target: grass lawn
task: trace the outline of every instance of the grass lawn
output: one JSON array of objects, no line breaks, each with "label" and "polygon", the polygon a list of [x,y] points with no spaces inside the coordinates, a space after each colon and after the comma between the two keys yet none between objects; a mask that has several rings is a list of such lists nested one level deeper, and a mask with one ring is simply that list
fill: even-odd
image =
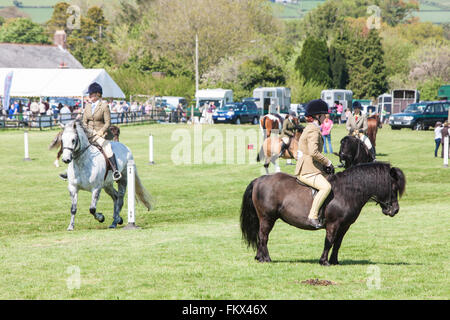
[{"label": "grass lawn", "polygon": [[[340,252],[340,266],[324,267],[317,264],[323,248],[324,230],[314,232],[299,230],[279,220],[270,236],[269,249],[273,263],[260,265],[253,258],[255,254],[242,243],[239,225],[239,211],[243,192],[250,181],[261,174],[262,165],[251,163],[192,164],[174,165],[171,155],[181,141],[171,135],[174,131],[194,137],[192,128],[185,125],[140,125],[121,128],[121,141],[133,151],[140,178],[155,200],[155,208],[148,213],[140,203],[135,211],[140,230],[106,229],[112,220],[112,201],[103,191],[97,210],[105,214],[106,222],[100,225],[89,213],[90,194],[81,191],[74,232],[66,232],[70,217],[70,199],[66,184],[56,176],[66,167],[56,168],[52,165],[55,153],[46,149],[57,131],[29,132],[31,162],[23,162],[23,131],[0,131],[0,166],[2,174],[0,200],[0,299],[449,299],[449,259],[450,169],[442,169],[442,158],[434,158],[434,135],[432,131],[418,132],[407,129],[392,132],[388,125],[379,131],[377,143],[378,159],[388,161],[402,169],[407,177],[406,193],[400,201],[400,212],[392,218],[383,215],[379,207],[368,203],[345,237]],[[203,127],[204,138],[211,134],[222,134],[225,138],[227,131],[238,128],[258,132],[255,126],[216,125]],[[156,165],[148,165],[148,133],[154,134]],[[343,126],[335,126],[332,132],[333,148],[338,151],[339,140],[346,134]],[[333,281],[335,286],[309,286],[301,281],[314,278]],[[283,160],[280,165],[284,172],[293,173],[295,166],[286,166]],[[211,143],[204,140],[203,148],[207,153]],[[337,156],[329,156],[334,164],[338,164]],[[126,223],[126,199],[122,215]]]}]

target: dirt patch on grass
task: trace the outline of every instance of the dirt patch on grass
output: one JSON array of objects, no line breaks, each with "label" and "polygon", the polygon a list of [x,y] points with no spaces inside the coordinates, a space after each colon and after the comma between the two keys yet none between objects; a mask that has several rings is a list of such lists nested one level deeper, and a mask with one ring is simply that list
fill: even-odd
[{"label": "dirt patch on grass", "polygon": [[317,279],[310,279],[302,281],[301,280],[301,284],[306,284],[316,286],[322,286],[337,285],[337,283],[333,281],[327,280],[322,280],[315,278]]}]

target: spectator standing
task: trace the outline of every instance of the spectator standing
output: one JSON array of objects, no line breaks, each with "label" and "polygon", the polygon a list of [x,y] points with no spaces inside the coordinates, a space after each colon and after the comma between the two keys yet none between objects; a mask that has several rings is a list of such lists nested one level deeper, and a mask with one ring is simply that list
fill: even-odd
[{"label": "spectator standing", "polygon": [[46,111],[46,107],[45,104],[41,101],[39,105],[39,113],[41,116],[45,115]]},{"label": "spectator standing", "polygon": [[39,114],[40,109],[39,108],[39,104],[35,101],[37,100],[33,100],[33,101],[30,106],[30,111],[31,111],[34,118]]},{"label": "spectator standing", "polygon": [[435,157],[437,157],[437,153],[439,149],[441,143],[442,137],[442,131],[443,127],[441,122],[438,121],[435,126],[434,132],[435,134]]},{"label": "spectator standing", "polygon": [[330,114],[326,114],[324,121],[321,125],[321,131],[324,143],[324,153],[328,153],[327,150],[327,140],[328,142],[330,153],[333,153],[333,151],[331,143],[331,130],[333,126],[333,122],[330,118]]},{"label": "spectator standing", "polygon": [[[441,152],[441,156],[443,159],[444,155],[444,149],[445,137],[449,137],[449,139],[450,141],[449,125],[448,121],[445,121],[443,125],[443,127],[441,133],[441,145],[442,143]],[[448,149],[449,155],[449,159],[450,157],[450,145],[449,147],[449,151]],[[450,142],[448,143],[450,144]]]},{"label": "spectator standing", "polygon": [[69,106],[65,105],[61,108],[60,113],[60,122],[63,124],[65,124],[71,120],[71,110],[67,107]]},{"label": "spectator standing", "polygon": [[346,124],[349,118],[352,114],[349,108],[347,108],[345,112],[345,120]]},{"label": "spectator standing", "polygon": [[338,122],[340,125],[342,122],[342,116],[343,110],[343,106],[339,101],[335,101],[337,102],[337,106],[336,106]]}]

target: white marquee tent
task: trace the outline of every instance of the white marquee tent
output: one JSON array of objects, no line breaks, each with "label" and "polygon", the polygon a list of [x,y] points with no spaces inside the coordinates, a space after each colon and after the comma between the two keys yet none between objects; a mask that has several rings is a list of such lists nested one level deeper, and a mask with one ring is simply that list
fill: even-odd
[{"label": "white marquee tent", "polygon": [[96,82],[102,86],[103,90],[103,97],[120,98],[125,98],[125,94],[104,69],[62,69],[0,68],[0,96],[3,96],[4,84],[7,75],[13,70],[12,84],[10,94],[11,97],[79,97],[87,95],[87,89],[91,83]]}]

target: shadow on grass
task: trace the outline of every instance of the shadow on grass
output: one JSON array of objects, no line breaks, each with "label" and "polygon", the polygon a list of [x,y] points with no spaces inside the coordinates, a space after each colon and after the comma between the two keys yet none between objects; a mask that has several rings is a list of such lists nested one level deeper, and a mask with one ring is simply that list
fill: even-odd
[{"label": "shadow on grass", "polygon": [[377,158],[379,156],[389,156],[389,154],[381,153],[376,153]]},{"label": "shadow on grass", "polygon": [[[351,260],[345,259],[347,260],[341,260],[339,261],[339,265],[424,265],[420,263],[395,262],[379,262],[368,260]],[[296,263],[315,264],[319,264],[319,259],[288,259],[286,260],[273,260],[272,263]]]}]

